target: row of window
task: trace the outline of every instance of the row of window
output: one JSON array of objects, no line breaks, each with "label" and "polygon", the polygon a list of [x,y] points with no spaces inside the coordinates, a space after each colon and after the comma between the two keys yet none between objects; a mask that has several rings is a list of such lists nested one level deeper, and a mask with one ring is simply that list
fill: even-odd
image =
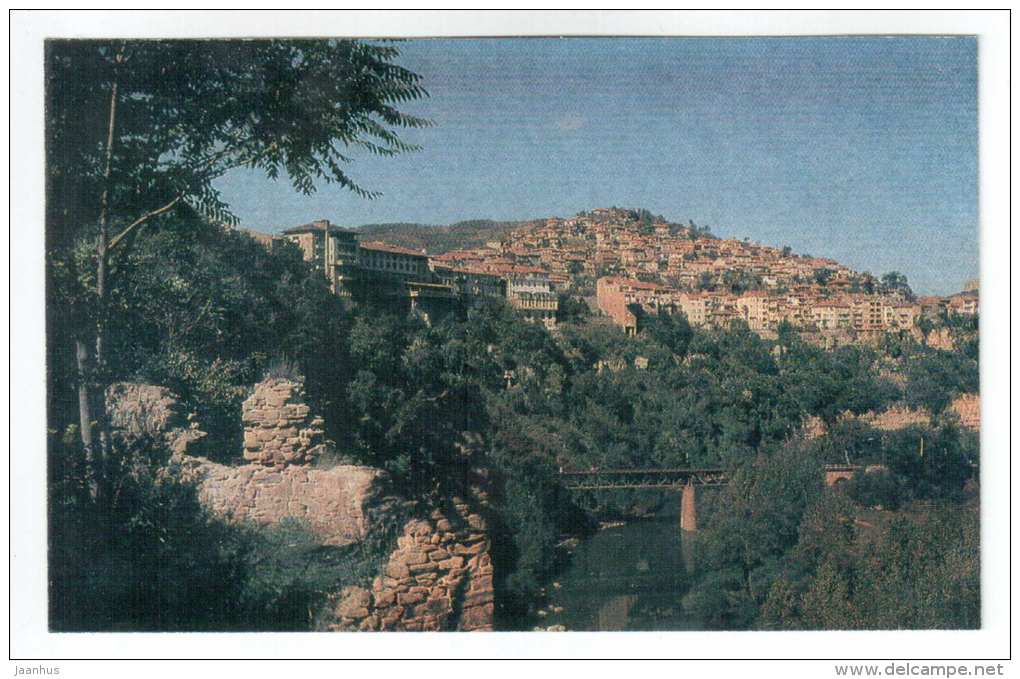
[{"label": "row of window", "polygon": [[390,256],[383,257],[375,255],[367,258],[366,265],[373,268],[382,269],[412,273],[418,273],[423,271],[424,267],[418,263]]}]

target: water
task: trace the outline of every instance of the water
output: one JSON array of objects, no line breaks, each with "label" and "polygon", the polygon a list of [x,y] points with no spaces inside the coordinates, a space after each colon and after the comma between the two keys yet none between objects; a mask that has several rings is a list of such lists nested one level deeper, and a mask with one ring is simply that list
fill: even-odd
[{"label": "water", "polygon": [[677,516],[639,520],[601,530],[571,549],[572,557],[569,565],[547,589],[547,604],[541,608],[535,625],[545,629],[559,625],[569,631],[647,631],[703,629],[695,619],[685,613],[680,601],[689,584],[684,558],[682,540]]}]

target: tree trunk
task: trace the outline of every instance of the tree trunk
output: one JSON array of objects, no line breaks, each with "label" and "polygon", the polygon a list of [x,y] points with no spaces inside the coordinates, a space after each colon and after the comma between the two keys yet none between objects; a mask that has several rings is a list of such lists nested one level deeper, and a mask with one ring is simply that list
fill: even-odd
[{"label": "tree trunk", "polygon": [[[88,350],[81,339],[76,339],[76,355],[79,383],[79,405],[82,443],[85,449],[91,495],[98,500],[105,496],[104,490],[107,484],[110,440],[110,430],[105,405],[105,389],[109,376],[106,360],[106,340],[109,290],[107,281],[109,262],[110,216],[109,206],[113,147],[116,116],[118,86],[115,78],[111,88],[108,126],[105,153],[104,186],[102,194],[99,224],[99,236],[96,249],[96,307],[94,364],[90,365]],[[98,431],[98,446],[95,435]]]},{"label": "tree trunk", "polygon": [[94,455],[92,429],[93,419],[89,385],[91,381],[90,358],[89,350],[83,340],[75,339],[75,345],[76,363],[77,367],[80,433],[82,442],[85,452],[87,465],[91,468],[94,463]]},{"label": "tree trunk", "polygon": [[93,361],[93,354],[87,342],[80,338],[76,338],[75,345],[78,385],[79,419],[81,434],[85,457],[85,480],[92,498],[98,501],[105,499],[106,453],[107,440],[100,434],[100,441],[96,441],[96,430],[103,431],[103,425],[99,423],[100,418],[105,418],[105,391],[96,381],[96,373]]}]

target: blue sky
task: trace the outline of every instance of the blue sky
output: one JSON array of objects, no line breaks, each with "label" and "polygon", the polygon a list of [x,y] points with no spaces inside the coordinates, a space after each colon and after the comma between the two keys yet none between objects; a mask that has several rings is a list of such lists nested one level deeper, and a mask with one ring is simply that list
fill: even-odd
[{"label": "blue sky", "polygon": [[569,215],[600,206],[645,207],[672,220],[710,225],[716,234],[793,247],[798,252],[831,257],[860,270],[905,272],[916,292],[944,294],[956,291],[978,272],[976,40],[956,37],[872,37],[864,38],[780,38],[419,40],[402,43],[399,63],[422,75],[431,97],[404,107],[436,122],[433,128],[405,132],[405,138],[423,145],[423,151],[387,159],[358,155],[349,170],[359,183],[385,195],[369,201],[327,184],[311,197],[296,193],[285,179],[275,182],[244,170],[222,179],[222,191],[244,226],[271,231],[323,217],[343,225],[403,221],[442,224],[473,218],[516,219]]}]

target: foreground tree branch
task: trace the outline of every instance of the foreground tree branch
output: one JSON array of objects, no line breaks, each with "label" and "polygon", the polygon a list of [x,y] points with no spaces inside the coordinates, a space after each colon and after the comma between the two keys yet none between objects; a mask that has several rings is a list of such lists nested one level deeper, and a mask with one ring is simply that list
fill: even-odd
[{"label": "foreground tree branch", "polygon": [[[49,242],[65,249],[56,256],[72,257],[77,243],[94,242],[94,271],[77,269],[80,294],[73,295],[75,330],[62,346],[72,346],[79,405],[76,418],[95,494],[102,495],[110,444],[104,397],[106,387],[118,374],[109,357],[110,301],[115,282],[111,256],[125,257],[142,227],[179,210],[218,223],[236,222],[212,181],[239,166],[260,170],[273,179],[285,172],[296,190],[312,194],[318,182],[335,183],[369,199],[378,195],[360,187],[345,171],[352,159],[342,152],[356,146],[386,156],[418,149],[399,137],[396,129],[429,127],[430,121],[398,111],[394,106],[427,96],[419,76],[395,64],[397,48],[348,40],[171,41],[53,41],[46,46],[47,224]],[[128,224],[114,235],[113,224]]]}]

